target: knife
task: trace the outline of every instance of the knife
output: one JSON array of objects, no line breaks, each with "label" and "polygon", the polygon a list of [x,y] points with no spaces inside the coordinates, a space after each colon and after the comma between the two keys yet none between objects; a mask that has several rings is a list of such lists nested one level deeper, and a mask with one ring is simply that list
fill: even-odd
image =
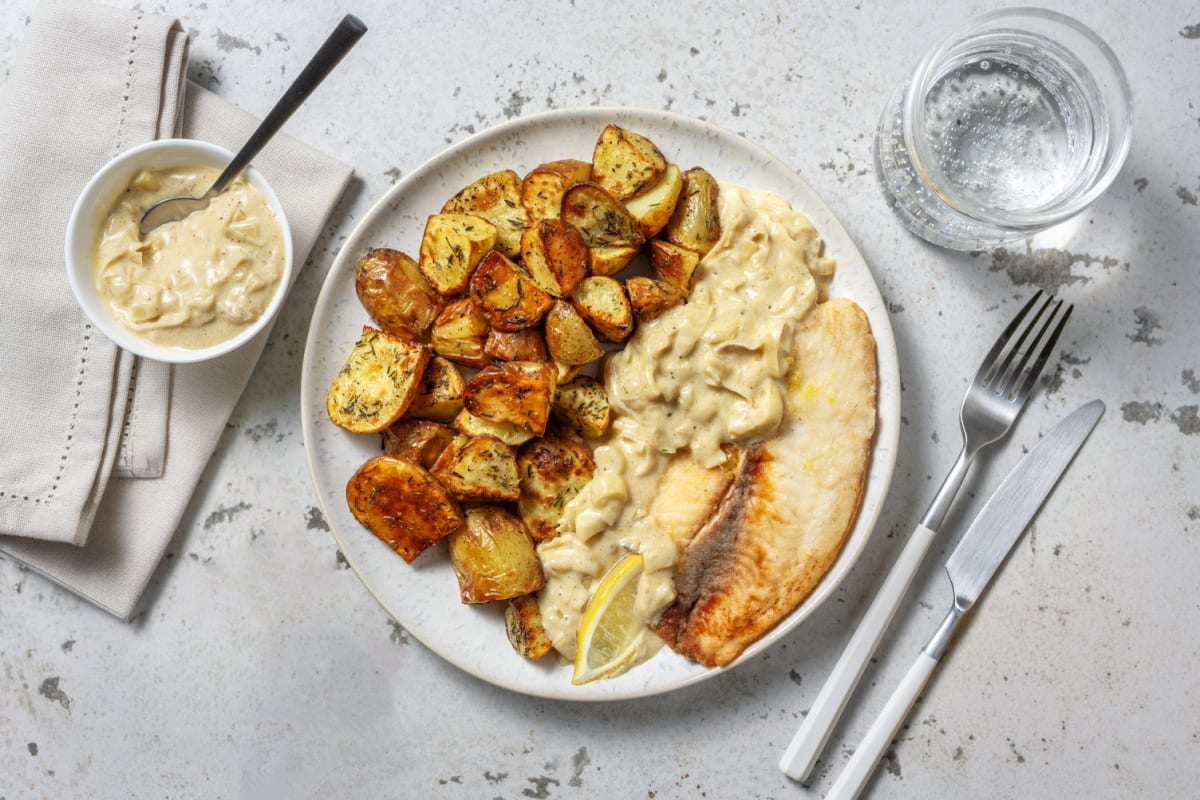
[{"label": "knife", "polygon": [[861,792],[950,643],[951,636],[962,616],[973,606],[1071,462],[1105,410],[1101,400],[1094,400],[1080,407],[1060,422],[1018,462],[982,508],[951,555],[945,566],[953,591],[953,602],[948,613],[888,701],[828,794],[825,800],[853,800]]}]

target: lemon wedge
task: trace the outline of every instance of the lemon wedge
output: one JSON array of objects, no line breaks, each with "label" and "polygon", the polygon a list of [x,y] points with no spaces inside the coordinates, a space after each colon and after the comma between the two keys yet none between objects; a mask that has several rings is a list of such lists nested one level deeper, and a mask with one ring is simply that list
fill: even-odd
[{"label": "lemon wedge", "polygon": [[644,560],[642,554],[632,553],[621,558],[603,577],[586,606],[578,632],[576,653],[572,683],[578,685],[618,674],[630,665],[638,649],[638,639],[645,626],[637,615],[635,605],[638,580],[644,569]]}]

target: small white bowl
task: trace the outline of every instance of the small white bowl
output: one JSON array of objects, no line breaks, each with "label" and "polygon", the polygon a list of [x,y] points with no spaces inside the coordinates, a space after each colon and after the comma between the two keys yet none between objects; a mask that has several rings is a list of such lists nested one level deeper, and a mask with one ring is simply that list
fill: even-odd
[{"label": "small white bowl", "polygon": [[92,177],[75,203],[67,227],[65,252],[68,280],[79,304],[94,326],[120,347],[142,357],[171,363],[191,363],[208,360],[231,352],[252,339],[271,323],[282,304],[291,281],[294,268],[292,236],[282,204],[262,174],[251,166],[245,172],[245,179],[262,194],[281,225],[285,246],[283,272],[274,295],[261,316],[234,337],[206,348],[191,349],[158,345],[125,328],[113,317],[98,290],[92,253],[108,212],[139,170],[179,166],[225,167],[233,158],[234,153],[214,144],[188,139],[167,139],[153,141],[133,148],[110,161]]}]

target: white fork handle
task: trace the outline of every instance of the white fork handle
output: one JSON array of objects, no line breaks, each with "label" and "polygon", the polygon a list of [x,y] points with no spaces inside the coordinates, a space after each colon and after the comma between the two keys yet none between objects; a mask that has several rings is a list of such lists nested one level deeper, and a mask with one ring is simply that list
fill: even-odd
[{"label": "white fork handle", "polygon": [[891,743],[938,663],[937,659],[922,651],[892,695],[826,796],[826,800],[853,800],[858,797],[873,773],[879,761]]},{"label": "white fork handle", "polygon": [[935,531],[922,524],[918,524],[863,617],[830,675],[779,762],[779,768],[791,778],[801,781],[807,778],[888,626],[907,591],[935,536]]}]

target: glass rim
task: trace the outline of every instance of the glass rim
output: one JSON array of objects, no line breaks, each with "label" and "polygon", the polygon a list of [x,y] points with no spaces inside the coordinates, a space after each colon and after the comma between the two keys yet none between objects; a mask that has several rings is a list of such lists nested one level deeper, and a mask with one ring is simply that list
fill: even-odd
[{"label": "glass rim", "polygon": [[[1122,167],[1131,147],[1133,119],[1132,91],[1122,65],[1106,42],[1090,28],[1072,17],[1049,9],[1022,6],[1002,9],[976,16],[927,51],[912,72],[902,106],[904,143],[910,154],[913,164],[930,190],[957,213],[980,222],[1000,228],[1032,232],[1046,228],[1073,217],[1095,201],[1111,184]],[[926,164],[932,162],[923,137],[915,135],[915,129],[923,127],[919,111],[937,73],[935,68],[953,47],[965,38],[995,27],[998,23],[1023,19],[1060,26],[1067,32],[1081,37],[1094,51],[1091,66],[1098,64],[1107,69],[1106,80],[1097,77],[1097,85],[1110,87],[1104,98],[1105,115],[1114,134],[1106,146],[1104,166],[1091,180],[1087,190],[1064,200],[1060,198],[1030,210],[1011,210],[980,208],[949,188],[934,188]],[[1063,45],[1056,39],[1060,46],[1079,57],[1078,48]]]}]

